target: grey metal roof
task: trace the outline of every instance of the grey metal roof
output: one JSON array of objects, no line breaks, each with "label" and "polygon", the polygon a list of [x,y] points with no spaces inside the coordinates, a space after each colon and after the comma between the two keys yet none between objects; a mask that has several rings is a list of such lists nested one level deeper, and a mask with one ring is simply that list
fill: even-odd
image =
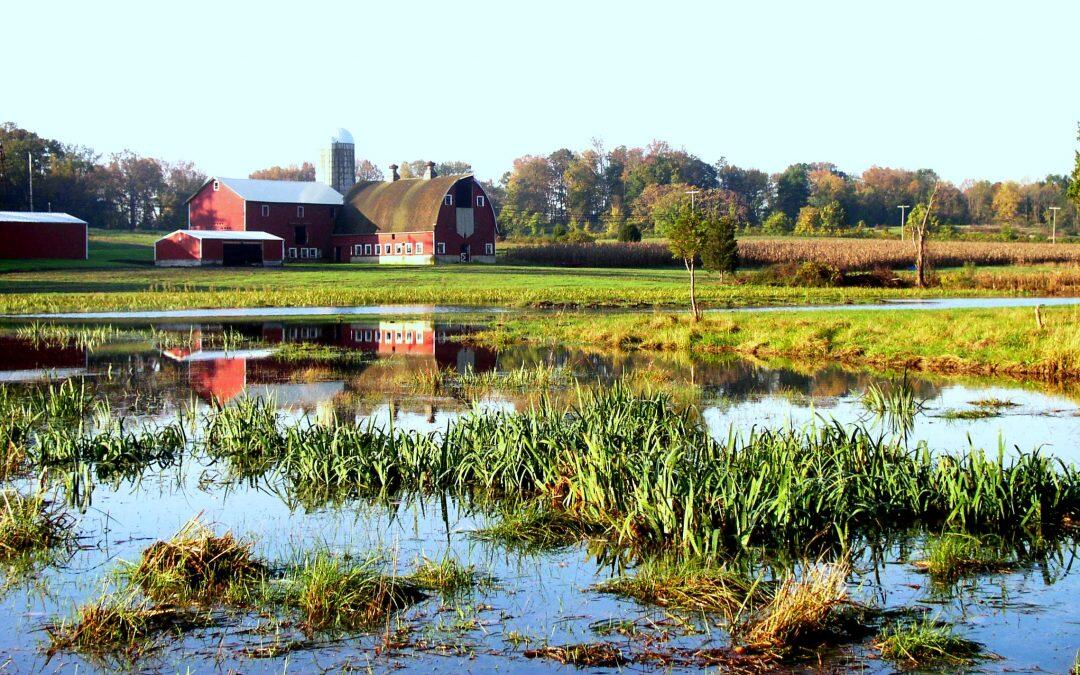
[{"label": "grey metal roof", "polygon": [[283,239],[277,236],[266,232],[256,231],[212,230],[181,229],[173,232],[159,239],[158,242],[179,233],[187,235],[197,239],[215,239],[235,241],[243,240],[250,241],[283,241]]},{"label": "grey metal roof", "polygon": [[74,223],[87,225],[87,222],[71,215],[66,213],[54,212],[31,212],[9,211],[0,211],[0,222],[50,223]]},{"label": "grey metal roof", "polygon": [[[236,193],[245,200],[259,202],[334,205],[343,205],[343,196],[326,184],[312,181],[293,181],[225,178],[219,177],[216,180]],[[216,179],[211,178],[209,183]]]}]

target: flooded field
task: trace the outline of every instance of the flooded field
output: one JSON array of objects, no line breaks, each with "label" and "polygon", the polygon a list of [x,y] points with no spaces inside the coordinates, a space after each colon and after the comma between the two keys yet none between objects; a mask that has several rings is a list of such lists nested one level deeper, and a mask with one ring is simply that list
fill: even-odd
[{"label": "flooded field", "polygon": [[[513,528],[512,495],[380,475],[378,491],[359,479],[356,466],[345,489],[315,489],[314,471],[342,471],[311,460],[310,473],[290,458],[262,456],[253,397],[269,405],[283,428],[353,425],[379,433],[439,439],[459,423],[495,413],[574,405],[585,390],[622,390],[688,407],[720,446],[739,433],[860,427],[873,439],[962,458],[977,448],[1012,458],[1036,451],[1068,465],[1080,463],[1080,389],[1067,385],[855,372],[826,364],[802,366],[518,346],[490,349],[467,341],[485,320],[459,311],[435,315],[289,320],[222,318],[195,324],[180,316],[149,323],[9,324],[0,335],[0,379],[8,397],[50,396],[64,380],[86,392],[76,412],[47,418],[83,428],[74,437],[37,428],[39,442],[72,443],[77,461],[30,462],[5,473],[8,490],[27,496],[40,488],[72,539],[40,556],[4,555],[0,654],[16,672],[81,667],[253,672],[489,670],[628,669],[693,669],[708,666],[747,671],[855,668],[884,673],[913,665],[882,646],[891,626],[918,626],[982,645],[973,664],[946,656],[927,668],[1066,673],[1080,648],[1080,626],[1073,602],[1080,588],[1072,568],[1076,549],[1075,520],[1032,534],[1021,527],[959,533],[950,525],[913,526],[899,519],[874,531],[853,520],[846,535],[826,527],[792,547],[747,536],[744,546],[689,544],[769,590],[760,612],[779,601],[787,578],[805,580],[812,566],[846,565],[842,605],[859,615],[839,636],[802,642],[794,651],[733,647],[734,625],[751,637],[765,629],[747,619],[757,587],[746,590],[746,606],[722,609],[635,590],[625,581],[669,572],[674,550],[653,545],[637,547],[595,536],[538,541],[498,533],[501,524]],[[196,517],[217,536],[234,533],[261,567],[263,588],[237,601],[203,602],[198,616],[174,615],[177,597],[153,606],[171,621],[136,649],[96,651],[71,638],[80,607],[133,591],[132,568]],[[392,610],[356,625],[316,621],[308,597],[290,593],[330,559],[370,562],[384,576],[411,580]],[[72,438],[90,437],[121,422],[126,433],[155,435],[147,445],[121,444],[94,455]],[[202,440],[216,433],[208,418],[238,425],[249,454],[227,453]],[[935,552],[977,543],[955,571],[934,572]],[[162,450],[160,430],[189,428],[174,450]],[[137,605],[153,594],[146,583],[127,601]]]}]

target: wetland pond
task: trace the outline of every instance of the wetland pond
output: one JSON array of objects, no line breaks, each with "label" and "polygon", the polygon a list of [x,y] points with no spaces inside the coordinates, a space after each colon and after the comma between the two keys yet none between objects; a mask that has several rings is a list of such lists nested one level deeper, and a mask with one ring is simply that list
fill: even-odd
[{"label": "wetland pond", "polygon": [[[602,643],[607,657],[581,661],[591,670],[683,670],[709,666],[798,672],[810,668],[891,672],[904,665],[881,658],[872,633],[815,648],[811,657],[758,663],[721,660],[713,651],[729,644],[720,624],[707,612],[676,609],[601,591],[598,585],[642,566],[644,557],[596,540],[533,548],[475,535],[493,522],[492,510],[467,499],[424,491],[375,500],[360,491],[312,495],[273,469],[239,471],[219,458],[193,452],[173,461],[149,461],[121,469],[104,461],[71,470],[34,468],[6,479],[7,489],[28,493],[40,488],[62,510],[76,543],[47,561],[3,564],[0,652],[9,670],[25,672],[123,667],[149,671],[334,672],[359,669],[416,671],[577,670],[565,653],[545,647]],[[141,323],[7,324],[0,333],[0,380],[9,397],[30,397],[68,380],[84,385],[94,401],[79,421],[90,435],[106,416],[133,430],[152,430],[257,397],[275,408],[286,425],[354,423],[386,430],[440,435],[465,416],[574,400],[581,388],[614,386],[662,392],[679,405],[692,405],[710,435],[722,442],[733,433],[835,424],[863,426],[871,435],[962,457],[974,447],[1009,456],[1034,451],[1080,465],[1080,391],[1068,385],[852,371],[824,363],[815,368],[738,360],[698,360],[640,352],[620,354],[536,346],[480,347],[467,340],[485,319],[449,311],[443,314],[259,320],[226,317],[199,322],[178,316]],[[127,656],[88,654],[77,649],[49,650],[51,630],[83,605],[122,585],[116,571],[196,517],[217,531],[251,542],[258,559],[277,562],[318,547],[355,558],[379,551],[389,569],[407,575],[420,561],[453,559],[484,580],[458,594],[430,593],[372,630],[306,631],[273,612],[213,610],[210,621],[155,637],[153,647]],[[882,617],[917,613],[951,625],[957,634],[984,646],[986,657],[969,666],[947,661],[928,670],[970,667],[996,672],[1068,672],[1080,647],[1080,584],[1074,571],[1075,529],[1046,541],[1011,544],[1020,561],[945,580],[933,579],[916,565],[938,529],[890,531],[854,550],[847,585],[852,599],[875,606]],[[899,391],[907,398],[906,413],[873,403]],[[762,548],[748,565],[758,570],[783,567],[766,558]]]}]

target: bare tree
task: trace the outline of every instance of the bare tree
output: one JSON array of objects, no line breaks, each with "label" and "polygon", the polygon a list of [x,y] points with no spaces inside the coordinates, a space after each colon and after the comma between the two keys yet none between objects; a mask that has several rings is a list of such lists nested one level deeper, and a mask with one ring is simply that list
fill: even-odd
[{"label": "bare tree", "polygon": [[915,218],[909,220],[915,220],[913,236],[916,249],[916,280],[918,288],[926,288],[926,241],[930,229],[936,224],[937,220],[933,215],[934,202],[938,192],[939,183],[935,183],[927,203],[920,214],[914,214]]}]

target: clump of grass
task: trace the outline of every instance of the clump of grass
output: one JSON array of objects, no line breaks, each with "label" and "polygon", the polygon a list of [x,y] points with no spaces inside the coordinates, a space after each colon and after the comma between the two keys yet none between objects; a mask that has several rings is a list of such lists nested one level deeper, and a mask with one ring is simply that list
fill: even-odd
[{"label": "clump of grass", "polygon": [[926,558],[914,563],[916,567],[941,580],[955,580],[962,576],[997,570],[1008,569],[1011,565],[1010,561],[1003,559],[996,549],[979,538],[968,534],[955,532],[944,534],[930,541],[926,551]]},{"label": "clump of grass", "polygon": [[888,386],[872,383],[868,386],[860,398],[860,402],[865,409],[873,414],[880,420],[884,420],[890,427],[899,432],[908,432],[913,428],[915,417],[925,410],[925,402],[917,397],[914,390],[908,383],[906,379]]},{"label": "clump of grass", "polygon": [[301,611],[304,617],[303,628],[309,632],[332,630],[354,631],[375,628],[394,612],[408,607],[424,599],[426,595],[410,580],[382,573],[380,557],[372,556],[355,563],[325,551],[319,551],[305,557],[286,580],[283,603]]},{"label": "clump of grass", "polygon": [[416,569],[408,579],[419,588],[438,592],[446,596],[458,595],[482,585],[490,585],[493,581],[490,577],[480,572],[472,565],[463,565],[451,557],[446,557],[437,561],[423,557],[418,563]]},{"label": "clump of grass", "polygon": [[67,515],[55,508],[39,495],[27,496],[13,490],[0,491],[0,559],[6,559],[30,552],[38,552],[54,548],[69,541],[71,534],[70,524]]},{"label": "clump of grass", "polygon": [[106,592],[99,599],[79,607],[74,618],[46,626],[50,641],[49,653],[60,651],[73,651],[100,656],[108,655],[137,656],[151,647],[154,638],[166,632],[178,632],[210,625],[211,621],[208,615],[172,606],[155,606],[143,600],[137,602],[130,593],[119,596]]},{"label": "clump of grass", "polygon": [[526,649],[524,655],[528,658],[549,658],[564,664],[575,665],[581,667],[619,667],[630,662],[616,646],[610,643],[600,642],[558,646],[547,646],[535,649]]},{"label": "clump of grass", "polygon": [[987,398],[975,400],[970,402],[971,405],[981,408],[999,409],[1015,407],[1020,405],[1009,399],[1001,399],[994,397],[989,397]]},{"label": "clump of grass", "polygon": [[651,560],[641,565],[632,576],[621,576],[598,584],[594,587],[601,592],[622,595],[644,602],[661,606],[693,611],[722,612],[729,616],[733,616],[763,596],[763,590],[759,583],[739,573],[717,566],[709,566],[692,562],[664,560]]},{"label": "clump of grass", "polygon": [[1001,416],[997,408],[976,408],[974,409],[952,410],[945,410],[939,417],[949,420],[976,420]]},{"label": "clump of grass", "polygon": [[267,572],[266,566],[252,555],[252,542],[239,540],[229,533],[219,536],[196,516],[190,520],[170,539],[159,541],[144,550],[139,563],[129,575],[149,597],[160,602],[171,601],[218,601],[235,602],[241,600],[245,589],[263,580]]},{"label": "clump of grass", "polygon": [[497,543],[504,547],[527,553],[533,553],[549,551],[571,545],[579,541],[585,533],[582,523],[561,510],[551,509],[538,504],[524,503],[502,508],[497,521],[488,526],[475,531],[470,535],[479,540]]},{"label": "clump of grass", "polygon": [[906,667],[918,667],[936,664],[959,665],[969,664],[985,656],[980,644],[956,635],[950,625],[939,623],[928,618],[925,618],[904,624],[894,624],[883,630],[874,644],[884,658]]},{"label": "clump of grass", "polygon": [[854,606],[848,595],[846,580],[850,573],[850,565],[845,561],[825,564],[808,565],[800,575],[791,574],[777,586],[767,604],[737,631],[744,636],[746,643],[758,648],[786,648],[800,643],[813,636],[830,632],[843,610]]}]

